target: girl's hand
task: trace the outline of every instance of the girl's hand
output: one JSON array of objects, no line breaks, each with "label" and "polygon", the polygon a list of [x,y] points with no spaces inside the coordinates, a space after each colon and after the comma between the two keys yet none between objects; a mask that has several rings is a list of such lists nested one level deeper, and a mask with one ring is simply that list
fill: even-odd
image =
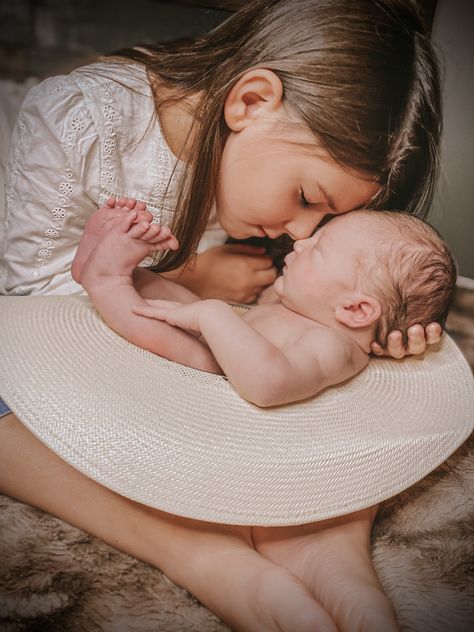
[{"label": "girl's hand", "polygon": [[195,256],[192,262],[178,274],[164,273],[165,277],[170,278],[183,285],[202,298],[217,298],[228,302],[245,303],[253,302],[264,288],[274,282],[277,276],[277,272],[270,257],[265,256],[265,248],[244,244],[227,244],[215,247]]},{"label": "girl's hand", "polygon": [[417,355],[423,353],[426,349],[427,345],[439,343],[441,337],[442,329],[438,323],[433,322],[427,325],[425,329],[420,325],[414,325],[407,330],[408,339],[408,343],[407,347],[404,346],[401,332],[396,330],[391,332],[388,337],[387,350],[383,350],[377,342],[371,342],[371,352],[379,356],[388,355],[395,358],[402,358],[407,355]]},{"label": "girl's hand", "polygon": [[263,290],[259,295],[257,301],[257,305],[265,304],[269,304],[274,303],[279,301],[278,296],[274,289],[274,285],[273,284],[263,289]]}]

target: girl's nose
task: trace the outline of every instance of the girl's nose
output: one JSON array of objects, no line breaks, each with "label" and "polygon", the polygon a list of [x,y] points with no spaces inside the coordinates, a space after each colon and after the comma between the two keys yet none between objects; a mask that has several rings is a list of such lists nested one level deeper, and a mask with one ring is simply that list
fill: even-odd
[{"label": "girl's nose", "polygon": [[326,211],[320,211],[305,209],[284,226],[286,231],[294,240],[303,240],[310,237],[316,228],[327,213]]}]

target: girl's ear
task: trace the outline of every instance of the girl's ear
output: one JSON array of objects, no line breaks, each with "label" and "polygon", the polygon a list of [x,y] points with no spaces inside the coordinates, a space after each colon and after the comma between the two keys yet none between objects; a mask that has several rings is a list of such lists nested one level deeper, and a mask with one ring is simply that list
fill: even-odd
[{"label": "girl's ear", "polygon": [[226,98],[224,106],[224,114],[227,125],[234,132],[240,131],[260,118],[269,116],[278,112],[282,105],[283,93],[283,86],[277,75],[268,69],[255,69],[247,72],[234,84]]},{"label": "girl's ear", "polygon": [[354,294],[345,301],[336,307],[334,314],[337,321],[346,326],[355,329],[368,327],[377,322],[381,315],[381,307],[379,302],[373,297],[363,294]]}]

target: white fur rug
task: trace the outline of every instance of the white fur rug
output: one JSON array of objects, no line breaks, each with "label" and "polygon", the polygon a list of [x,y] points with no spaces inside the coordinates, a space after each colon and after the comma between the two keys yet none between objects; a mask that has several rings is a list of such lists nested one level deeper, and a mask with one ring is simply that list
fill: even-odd
[{"label": "white fur rug", "polygon": [[[187,593],[170,582],[160,571],[119,552],[102,542],[59,520],[5,496],[0,496],[0,631],[5,632],[35,631],[62,632],[153,632],[222,632],[229,629]],[[373,557],[384,587],[394,604],[403,630],[407,632],[471,632],[474,619],[474,437],[472,437],[447,462],[418,484],[383,505],[373,530]]]}]

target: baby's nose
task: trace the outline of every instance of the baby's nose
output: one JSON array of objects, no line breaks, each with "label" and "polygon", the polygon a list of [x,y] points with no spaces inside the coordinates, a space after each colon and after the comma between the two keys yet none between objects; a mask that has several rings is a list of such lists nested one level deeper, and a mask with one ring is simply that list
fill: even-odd
[{"label": "baby's nose", "polygon": [[300,239],[295,241],[293,247],[295,252],[300,252],[304,249],[306,245],[310,240],[309,238],[307,239]]}]

